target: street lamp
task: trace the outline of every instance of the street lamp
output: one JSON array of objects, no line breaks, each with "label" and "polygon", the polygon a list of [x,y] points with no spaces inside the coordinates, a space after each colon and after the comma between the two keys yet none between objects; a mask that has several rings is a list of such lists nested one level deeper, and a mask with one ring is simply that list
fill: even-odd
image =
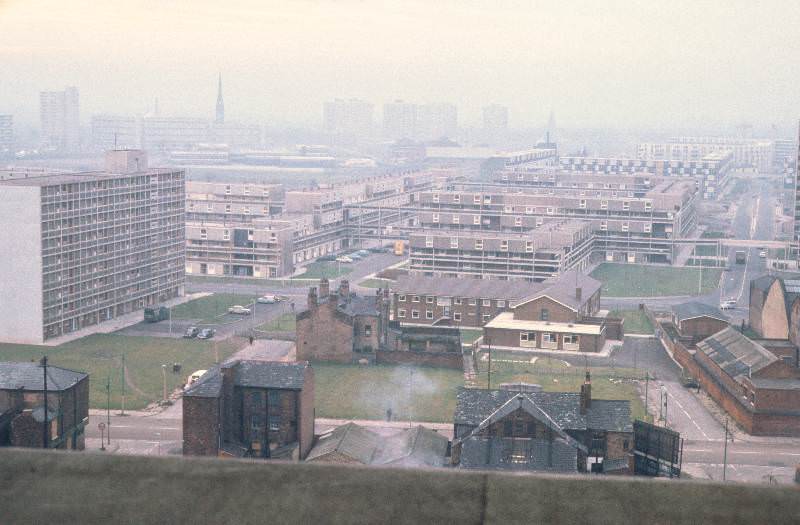
[{"label": "street lamp", "polygon": [[163,389],[163,401],[166,402],[167,398],[167,394],[166,373],[166,364],[162,364]]}]

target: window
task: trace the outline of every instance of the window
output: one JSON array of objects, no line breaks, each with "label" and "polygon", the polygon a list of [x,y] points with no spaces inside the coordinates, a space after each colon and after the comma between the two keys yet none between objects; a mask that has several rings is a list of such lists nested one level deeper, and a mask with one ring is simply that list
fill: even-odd
[{"label": "window", "polygon": [[491,300],[489,299],[482,299],[482,306],[486,307],[490,307],[491,305]]},{"label": "window", "polygon": [[475,298],[471,298],[468,300],[468,304],[471,306],[475,306],[477,304],[477,300]]},{"label": "window", "polygon": [[457,194],[453,196],[453,203],[460,203],[460,195]]},{"label": "window", "polygon": [[526,244],[525,249],[526,253],[533,253],[534,249],[533,241],[526,241]]},{"label": "window", "polygon": [[608,201],[606,200],[601,200],[601,209],[606,210],[608,209]]},{"label": "window", "polygon": [[405,318],[406,316],[406,310],[404,309],[399,309],[398,312],[398,318]]},{"label": "window", "polygon": [[440,202],[440,198],[438,193],[434,193],[432,196],[432,202],[434,203],[438,203]]},{"label": "window", "polygon": [[209,212],[213,212],[213,204],[209,203],[208,205],[207,203],[207,211]]},{"label": "window", "polygon": [[279,431],[280,429],[280,425],[281,421],[280,416],[274,415],[270,415],[269,418],[269,430],[272,431]]},{"label": "window", "polygon": [[250,213],[250,209],[249,207],[245,207],[243,208],[243,212],[245,215],[249,215]]},{"label": "window", "polygon": [[483,250],[483,240],[475,240],[475,245],[474,245],[476,250]]},{"label": "window", "polygon": [[461,305],[462,303],[462,298],[460,297],[454,297],[454,304],[457,305]]},{"label": "window", "polygon": [[480,216],[478,215],[473,215],[473,224],[475,225],[479,225],[480,223]]},{"label": "window", "polygon": [[498,300],[496,303],[497,308],[505,308],[506,304],[506,301],[504,300]]},{"label": "window", "polygon": [[652,209],[652,201],[645,201],[644,204],[644,210],[647,211],[651,211]]},{"label": "window", "polygon": [[522,225],[522,218],[520,217],[515,217],[514,221],[514,225],[517,227],[521,227]]},{"label": "window", "polygon": [[586,199],[580,199],[579,206],[580,208],[584,208],[584,210],[587,206],[587,202]]},{"label": "window", "polygon": [[502,240],[501,243],[501,251],[508,251],[509,249],[509,245],[508,240]]},{"label": "window", "polygon": [[458,238],[454,237],[450,239],[450,248],[457,249],[459,245],[458,244]]},{"label": "window", "polygon": [[552,207],[547,207],[546,212],[549,215],[553,215],[554,213],[554,208]]},{"label": "window", "polygon": [[431,304],[435,303],[434,302],[434,296],[426,296],[426,303]]},{"label": "window", "polygon": [[452,223],[455,224],[459,224],[460,222],[460,217],[457,215],[453,215],[452,219]]},{"label": "window", "polygon": [[628,201],[623,201],[622,206],[623,211],[627,211],[630,210],[630,202]]},{"label": "window", "polygon": [[549,321],[549,311],[550,310],[542,308],[540,312],[540,320],[543,321]]},{"label": "window", "polygon": [[412,302],[419,302],[420,300],[419,296],[415,295],[412,298]]},{"label": "window", "polygon": [[606,231],[608,230],[608,226],[607,221],[601,221],[600,226],[601,231]]},{"label": "window", "polygon": [[461,313],[459,312],[455,312],[454,314],[453,312],[453,317],[454,321],[460,322],[462,319]]},{"label": "window", "polygon": [[529,206],[526,206],[525,209],[525,214],[533,214],[533,207]]},{"label": "window", "polygon": [[543,223],[543,219],[541,217],[537,217],[536,219],[536,223],[535,223],[537,227],[542,225]]},{"label": "window", "polygon": [[426,319],[430,319],[429,320],[433,319],[433,312],[428,310],[427,312],[426,310]]},{"label": "window", "polygon": [[543,332],[545,333],[542,333],[542,343],[551,343],[556,342],[556,339],[553,334],[547,332]]},{"label": "window", "polygon": [[372,334],[372,329],[371,325],[365,325],[364,328],[364,335],[367,336],[371,336]]},{"label": "window", "polygon": [[578,335],[574,334],[563,334],[562,339],[564,344],[577,344],[578,342]]},{"label": "window", "polygon": [[256,414],[250,416],[250,424],[251,428],[253,431],[257,431],[260,429],[261,425],[261,419],[260,415]]},{"label": "window", "polygon": [[279,391],[273,390],[269,390],[268,393],[268,401],[269,405],[276,406],[274,405],[279,405],[281,400],[281,394]]},{"label": "window", "polygon": [[425,242],[425,246],[429,248],[432,248],[433,246],[433,237],[427,236],[426,235]]},{"label": "window", "polygon": [[204,240],[207,239],[207,230],[205,229],[201,229],[200,232],[200,239]]},{"label": "window", "polygon": [[643,226],[645,234],[646,233],[651,233],[652,231],[652,225],[648,223],[647,223]]},{"label": "window", "polygon": [[504,208],[504,212],[507,213],[512,213],[513,211],[513,206],[509,205],[505,205]]},{"label": "window", "polygon": [[250,190],[248,186],[245,186],[243,190],[244,195],[248,195],[250,194]]},{"label": "window", "polygon": [[474,204],[480,204],[481,202],[481,196],[477,194],[475,196],[474,194],[473,200]]},{"label": "window", "polygon": [[627,222],[622,222],[621,227],[622,231],[624,232],[628,232],[629,230],[629,223]]},{"label": "window", "polygon": [[419,311],[417,310],[412,310],[411,313],[411,318],[414,319],[419,319]]},{"label": "window", "polygon": [[434,213],[432,216],[432,222],[435,223],[439,223],[439,215],[438,213]]},{"label": "window", "polygon": [[230,231],[226,229],[224,230],[223,231],[223,240],[230,240]]},{"label": "window", "polygon": [[483,314],[482,317],[483,322],[485,323],[487,322],[491,319],[491,315],[489,314]]},{"label": "window", "polygon": [[225,213],[231,213],[231,206],[230,204],[226,204],[225,209]]},{"label": "window", "polygon": [[523,342],[527,342],[530,340],[535,340],[535,337],[530,339],[529,338],[529,333],[527,332],[520,332],[520,341]]},{"label": "window", "polygon": [[399,294],[398,297],[398,301],[401,302],[405,302],[406,300],[406,295],[402,294]]},{"label": "window", "polygon": [[225,189],[225,193],[226,195],[230,195],[231,193],[231,187],[230,185],[226,185]]}]

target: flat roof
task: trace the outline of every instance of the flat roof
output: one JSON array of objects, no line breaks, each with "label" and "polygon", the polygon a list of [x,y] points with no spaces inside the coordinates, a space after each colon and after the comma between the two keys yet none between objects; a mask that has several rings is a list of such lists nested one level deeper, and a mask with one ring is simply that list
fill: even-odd
[{"label": "flat roof", "polygon": [[513,312],[502,312],[484,326],[487,328],[491,328],[521,330],[544,332],[571,333],[587,335],[601,335],[601,325],[572,323],[559,323],[544,321],[533,321],[514,319]]}]

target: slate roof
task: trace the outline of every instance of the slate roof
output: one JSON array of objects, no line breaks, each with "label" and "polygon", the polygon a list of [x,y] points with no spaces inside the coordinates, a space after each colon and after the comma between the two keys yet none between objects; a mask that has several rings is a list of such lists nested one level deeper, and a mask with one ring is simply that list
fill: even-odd
[{"label": "slate roof", "polygon": [[[247,387],[298,390],[303,389],[305,369],[309,366],[308,363],[295,363],[260,361],[236,360],[222,364],[222,368],[235,368],[234,381],[235,386]],[[223,377],[220,366],[215,366],[206,373],[184,392],[184,396],[195,397],[219,397],[222,391]]]},{"label": "slate roof", "polygon": [[380,435],[354,423],[350,422],[335,429],[328,434],[321,436],[307,456],[305,461],[322,460],[326,456],[337,452],[363,464],[370,464],[381,444],[382,439]]},{"label": "slate roof", "polygon": [[765,275],[752,280],[751,281],[751,287],[756,289],[764,293],[766,293],[777,278],[774,276],[769,275]]},{"label": "slate roof", "polygon": [[446,458],[449,439],[428,428],[419,425],[413,428],[408,429],[384,439],[383,445],[377,457],[373,460],[373,464],[388,464],[410,466],[445,466]]},{"label": "slate roof", "polygon": [[561,472],[577,472],[577,448],[560,437],[550,441],[542,439],[518,440],[517,446],[521,446],[525,452],[526,462],[505,462],[502,458],[507,457],[513,444],[511,438],[492,437],[488,438],[474,436],[465,440],[462,445],[459,464],[460,468],[475,469],[531,470]]},{"label": "slate roof", "polygon": [[800,379],[790,378],[750,378],[751,383],[758,388],[778,390],[800,390]]},{"label": "slate roof", "polygon": [[[522,394],[545,413],[563,430],[583,430],[588,429],[627,432],[632,432],[633,428],[630,417],[630,403],[626,400],[592,400],[586,414],[580,414],[580,394],[571,392],[527,392]],[[520,394],[520,392],[501,390],[471,389],[461,387],[457,394],[457,404],[454,417],[455,425],[477,426],[511,398]]]},{"label": "slate roof", "polygon": [[[564,273],[557,277],[551,278],[543,282],[545,286],[541,291],[530,294],[511,305],[513,307],[529,302],[543,296],[546,296],[576,311],[586,304],[590,299],[602,286],[601,282],[589,276],[573,270]],[[576,292],[577,287],[581,289],[581,298],[577,299]]]},{"label": "slate roof", "polygon": [[340,301],[337,306],[338,310],[350,316],[375,316],[379,315],[378,305],[376,296],[360,296],[352,293],[346,302]]},{"label": "slate roof", "polygon": [[729,321],[729,318],[725,315],[717,308],[708,304],[696,301],[692,301],[671,306],[677,321],[683,321],[689,319],[705,316],[724,321]]},{"label": "slate roof", "polygon": [[705,354],[727,374],[735,379],[754,373],[778,360],[776,356],[758,344],[743,335],[733,328],[729,327],[703,340],[697,344],[697,350]]},{"label": "slate roof", "polygon": [[461,297],[481,299],[497,299],[510,301],[522,298],[545,288],[545,284],[516,280],[466,279],[430,277],[414,275],[401,275],[391,288],[395,292],[401,294],[441,296],[448,297]]},{"label": "slate roof", "polygon": [[[30,391],[44,391],[44,375],[42,366],[38,363],[30,362],[0,362],[0,390],[16,390],[20,388]],[[48,378],[47,383],[48,391],[64,391],[88,376],[88,374],[48,364],[47,371]]]}]

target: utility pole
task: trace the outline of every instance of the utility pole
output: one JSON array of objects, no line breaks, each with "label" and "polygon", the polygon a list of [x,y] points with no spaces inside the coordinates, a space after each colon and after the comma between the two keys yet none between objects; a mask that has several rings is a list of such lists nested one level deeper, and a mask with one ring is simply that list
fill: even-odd
[{"label": "utility pole", "polygon": [[122,373],[121,382],[121,410],[120,415],[123,416],[125,415],[125,383],[125,355],[123,352],[122,357],[122,370],[121,375]]},{"label": "utility pole", "polygon": [[409,395],[408,412],[409,428],[411,428],[413,424],[412,423],[413,418],[412,417],[412,411],[413,379],[413,375],[414,371],[412,367],[409,372]]},{"label": "utility pole", "polygon": [[48,423],[48,396],[47,373],[47,356],[43,356],[41,363],[43,370],[43,392],[44,412],[43,435],[43,448],[47,449],[49,445],[49,441],[48,436],[49,432]]},{"label": "utility pole", "polygon": [[488,362],[487,383],[487,388],[491,390],[491,382],[492,360],[492,351],[490,343],[488,346]]},{"label": "utility pole", "polygon": [[649,371],[646,371],[646,378],[645,399],[645,420],[647,420],[647,416],[649,416],[649,411],[648,406],[649,400],[648,396],[649,380]]},{"label": "utility pole", "polygon": [[722,478],[724,482],[726,480],[727,460],[727,455],[728,433],[728,419],[726,416],[725,427],[725,440],[724,444],[723,463],[723,473]]},{"label": "utility pole", "polygon": [[110,370],[107,379],[107,383],[106,387],[107,391],[107,431],[106,436],[107,438],[107,442],[110,446],[110,429],[111,425],[110,418],[110,396],[111,398],[110,389]]},{"label": "utility pole", "polygon": [[166,365],[162,363],[162,367],[163,389],[163,400],[165,403],[167,399],[167,395],[166,374]]}]

